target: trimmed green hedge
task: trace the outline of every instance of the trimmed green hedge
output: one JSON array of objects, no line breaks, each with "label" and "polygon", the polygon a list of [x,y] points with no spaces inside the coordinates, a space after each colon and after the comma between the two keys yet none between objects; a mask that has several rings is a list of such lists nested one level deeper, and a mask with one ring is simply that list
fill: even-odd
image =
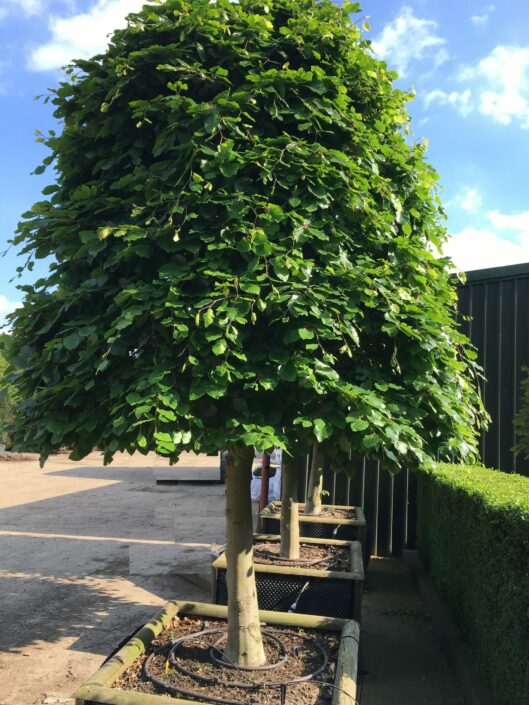
[{"label": "trimmed green hedge", "polygon": [[478,467],[438,464],[433,471],[419,475],[418,504],[418,538],[419,552],[444,600],[451,608],[462,633],[471,646],[478,666],[491,687],[497,705],[529,705],[529,478]]}]

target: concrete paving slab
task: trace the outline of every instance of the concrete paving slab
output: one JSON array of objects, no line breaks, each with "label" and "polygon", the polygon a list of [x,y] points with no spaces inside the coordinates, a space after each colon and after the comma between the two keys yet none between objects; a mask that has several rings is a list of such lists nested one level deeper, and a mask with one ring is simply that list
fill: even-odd
[{"label": "concrete paving slab", "polygon": [[459,686],[442,651],[429,615],[420,599],[409,571],[402,560],[371,558],[368,568],[366,590],[364,594],[361,630],[360,664],[361,676],[359,705],[464,705]]},{"label": "concrete paving slab", "polygon": [[179,545],[171,544],[153,547],[149,545],[131,544],[129,552],[129,576],[138,575],[151,576],[165,574],[173,574],[178,575],[183,573],[203,575],[208,581],[211,570],[211,564],[216,556],[211,549],[211,545]]},{"label": "concrete paving slab", "polygon": [[[99,665],[118,643],[147,621],[160,605],[173,598],[209,600],[209,546],[224,542],[224,486],[157,487],[153,470],[166,468],[168,463],[154,455],[118,456],[111,466],[103,467],[100,454],[92,454],[80,462],[69,461],[66,455],[54,456],[42,470],[35,455],[21,460],[1,460],[0,536],[0,705],[37,705],[58,702],[76,689]],[[210,477],[218,468],[218,458],[188,455],[181,461],[190,473],[195,469]]]},{"label": "concrete paving slab", "polygon": [[203,482],[220,483],[220,470],[219,466],[205,468],[201,468],[190,466],[177,465],[166,468],[156,468],[153,472],[156,482],[164,482],[187,483]]}]

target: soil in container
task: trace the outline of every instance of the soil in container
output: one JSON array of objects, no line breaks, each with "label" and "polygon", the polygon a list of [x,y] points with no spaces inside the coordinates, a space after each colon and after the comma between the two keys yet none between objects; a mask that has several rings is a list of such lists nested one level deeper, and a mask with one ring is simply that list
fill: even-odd
[{"label": "soil in container", "polygon": [[355,510],[333,508],[324,506],[319,514],[316,515],[312,514],[305,514],[304,506],[299,508],[299,514],[303,516],[307,516],[309,518],[325,518],[340,519],[353,520],[357,518]]},{"label": "soil in container", "polygon": [[231,705],[331,705],[335,688],[336,665],[340,636],[337,632],[274,626],[264,627],[263,636],[267,658],[266,666],[252,670],[238,668],[224,659],[222,652],[227,633],[225,621],[195,617],[175,617],[153,642],[149,650],[134,662],[115,683],[113,687],[128,691],[163,694],[186,699]]},{"label": "soil in container", "polygon": [[300,558],[295,560],[283,558],[279,555],[280,546],[279,542],[263,542],[259,541],[254,543],[254,562],[260,564],[308,568],[316,570],[327,570],[345,571],[350,570],[350,547],[336,546],[330,544],[322,545],[300,542]]},{"label": "soil in container", "polygon": [[[305,514],[304,504],[299,504],[299,515],[311,519],[317,520],[321,518],[328,518],[340,520],[355,520],[357,516],[355,508],[348,509],[338,508],[334,506],[327,506],[323,505],[320,513],[316,515],[314,514]],[[281,506],[278,504],[272,503],[273,508],[278,514],[281,510]]]},{"label": "soil in container", "polygon": [[[303,504],[298,504],[299,515],[300,535],[307,538],[328,538],[344,540],[360,540],[364,548],[366,566],[370,548],[369,527],[367,531],[367,540],[365,516],[361,508],[336,505],[324,505],[319,515],[305,514]],[[261,533],[270,534],[278,534],[280,530],[280,522],[281,502],[273,501],[259,515],[259,529]]]}]

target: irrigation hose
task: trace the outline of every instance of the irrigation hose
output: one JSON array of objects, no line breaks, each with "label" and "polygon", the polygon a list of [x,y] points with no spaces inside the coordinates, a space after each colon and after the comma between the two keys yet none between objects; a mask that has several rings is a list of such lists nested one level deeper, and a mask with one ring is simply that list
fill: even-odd
[{"label": "irrigation hose", "polygon": [[[315,681],[315,678],[327,668],[329,660],[328,650],[312,636],[303,635],[290,630],[281,632],[310,643],[310,647],[320,653],[321,661],[317,668],[306,675],[288,679],[262,683],[254,681],[246,682],[237,682],[224,681],[215,676],[203,676],[186,668],[177,660],[178,656],[176,652],[183,648],[184,642],[215,634],[223,634],[220,638],[209,646],[208,654],[211,662],[222,668],[230,668],[242,671],[263,671],[276,669],[285,664],[288,658],[287,649],[278,636],[269,630],[262,630],[262,636],[274,642],[279,648],[280,657],[278,661],[272,664],[255,668],[243,667],[226,660],[224,656],[218,658],[213,652],[220,652],[218,645],[227,638],[227,628],[221,627],[201,631],[186,635],[172,642],[171,647],[167,655],[166,659],[174,669],[203,685],[217,685],[222,687],[244,689],[249,692],[264,689],[280,689],[282,703],[286,695],[286,688],[310,681],[324,685],[331,685],[321,681]],[[160,691],[174,695],[227,705],[241,705],[241,701],[217,696],[203,694],[172,685],[164,681],[153,673],[151,667],[153,658],[165,650],[156,650],[148,656],[143,666],[144,675]]]}]

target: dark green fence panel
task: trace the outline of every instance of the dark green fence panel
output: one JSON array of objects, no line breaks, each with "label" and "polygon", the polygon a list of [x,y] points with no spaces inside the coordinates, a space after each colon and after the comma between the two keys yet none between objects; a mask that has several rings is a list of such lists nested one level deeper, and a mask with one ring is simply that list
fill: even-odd
[{"label": "dark green fence panel", "polygon": [[477,349],[478,359],[484,370],[484,379],[481,384],[483,399],[491,418],[489,429],[483,434],[480,445],[483,463],[487,466],[504,471],[529,475],[529,462],[521,456],[516,456],[512,448],[516,441],[513,419],[521,404],[521,382],[524,376],[523,368],[529,365],[529,264],[516,265],[468,272],[466,284],[459,286],[459,308],[462,328]]},{"label": "dark green fence panel", "polygon": [[[416,509],[415,504],[416,486],[415,475],[404,470],[394,477],[382,469],[378,462],[361,458],[351,459],[351,474],[333,472],[330,464],[326,463],[324,470],[324,503],[359,506],[363,508],[366,516],[368,540],[373,555],[401,555],[403,548],[415,548],[415,536]],[[303,502],[306,496],[309,462],[307,458],[306,469],[301,478],[298,489],[298,499]]]}]

